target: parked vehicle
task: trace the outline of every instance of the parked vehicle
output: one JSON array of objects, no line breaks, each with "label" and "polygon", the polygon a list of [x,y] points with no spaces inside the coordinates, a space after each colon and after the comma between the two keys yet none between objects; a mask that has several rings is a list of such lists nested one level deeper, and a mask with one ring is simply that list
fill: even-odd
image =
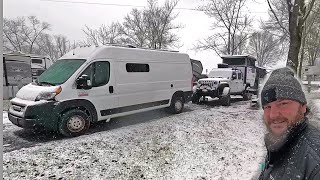
[{"label": "parked vehicle", "polygon": [[3,56],[3,99],[7,100],[8,99],[13,98],[16,94],[19,88],[20,88],[24,85],[28,84],[33,81],[32,80],[31,69],[31,60],[30,56],[24,54],[18,53],[4,53]]},{"label": "parked vehicle", "polygon": [[204,100],[207,95],[213,98],[218,97],[221,101],[222,105],[226,106],[230,106],[231,99],[230,95],[242,95],[244,100],[248,100],[251,94],[257,91],[258,87],[258,78],[256,69],[255,64],[256,59],[250,56],[239,55],[233,56],[222,56],[223,63],[218,65],[218,67],[211,70],[207,78],[199,79],[192,101],[197,104],[202,96]]},{"label": "parked vehicle", "polygon": [[203,67],[201,61],[193,59],[190,59],[192,66],[193,78],[195,82],[199,79],[201,78],[202,70],[203,72]]},{"label": "parked vehicle", "polygon": [[9,110],[9,120],[18,126],[25,128],[31,128],[37,125],[43,126],[48,129],[57,131],[66,136],[76,136],[84,134],[88,129],[91,123],[104,120],[108,121],[112,118],[149,110],[167,107],[174,113],[182,113],[185,102],[189,101],[192,93],[192,71],[189,55],[173,51],[168,51],[128,47],[110,46],[89,47],[76,48],[62,57],[40,76],[37,82],[29,84],[21,89],[17,94],[16,98],[11,100],[11,106]]},{"label": "parked vehicle", "polygon": [[32,77],[32,81],[35,82],[41,74],[53,64],[52,60],[48,57],[44,56],[32,55],[30,55],[31,59]]}]

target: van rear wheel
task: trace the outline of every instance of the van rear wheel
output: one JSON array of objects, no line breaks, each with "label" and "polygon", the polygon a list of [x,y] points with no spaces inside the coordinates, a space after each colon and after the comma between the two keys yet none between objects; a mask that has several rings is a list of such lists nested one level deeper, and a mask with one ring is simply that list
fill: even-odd
[{"label": "van rear wheel", "polygon": [[184,108],[184,102],[182,97],[176,96],[174,97],[173,97],[171,102],[170,109],[172,113],[178,114],[182,112]]},{"label": "van rear wheel", "polygon": [[76,109],[74,109],[66,112],[61,116],[61,120],[59,124],[59,132],[65,136],[69,137],[73,137],[82,135],[89,129],[90,125],[90,119],[88,115],[84,112],[80,110]]}]

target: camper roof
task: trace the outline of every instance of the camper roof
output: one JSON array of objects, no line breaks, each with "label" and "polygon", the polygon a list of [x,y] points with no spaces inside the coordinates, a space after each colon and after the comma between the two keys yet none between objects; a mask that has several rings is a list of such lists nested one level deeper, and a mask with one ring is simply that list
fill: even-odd
[{"label": "camper roof", "polygon": [[247,58],[254,59],[256,62],[256,58],[252,57],[254,56],[246,55],[225,55],[221,56],[222,59],[226,58],[230,59],[235,58]]},{"label": "camper roof", "polygon": [[135,59],[143,61],[145,60],[152,61],[172,61],[173,59],[178,60],[185,61],[185,59],[190,59],[188,55],[183,53],[179,53],[176,51],[160,50],[140,48],[131,47],[125,46],[104,45],[102,46],[79,47],[69,52],[59,59],[85,59],[89,60],[96,59],[105,59],[105,58],[117,60],[131,59]]}]

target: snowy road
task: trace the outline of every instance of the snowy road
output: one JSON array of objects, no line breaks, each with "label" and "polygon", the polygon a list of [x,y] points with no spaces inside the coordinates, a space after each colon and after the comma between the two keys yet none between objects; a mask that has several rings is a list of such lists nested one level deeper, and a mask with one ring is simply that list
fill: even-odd
[{"label": "snowy road", "polygon": [[249,109],[249,102],[236,101],[229,107],[222,107],[215,100],[202,105],[187,104],[185,112],[177,115],[171,115],[162,110],[153,111],[114,119],[109,123],[100,123],[91,128],[89,133],[83,136],[74,138],[66,138],[46,132],[32,132],[23,130],[9,123],[4,123],[4,152],[3,159],[4,179],[141,179],[250,179],[259,171],[260,165],[264,157],[264,148],[263,139],[264,129],[261,118],[261,111]]}]

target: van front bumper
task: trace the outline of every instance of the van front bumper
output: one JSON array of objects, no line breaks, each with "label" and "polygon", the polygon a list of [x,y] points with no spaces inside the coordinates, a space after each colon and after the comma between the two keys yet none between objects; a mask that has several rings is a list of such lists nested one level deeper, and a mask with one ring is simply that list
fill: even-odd
[{"label": "van front bumper", "polygon": [[12,100],[12,104],[9,109],[8,116],[9,120],[14,124],[18,126],[23,128],[30,129],[37,127],[43,127],[47,129],[55,131],[58,127],[57,128],[57,123],[60,115],[55,112],[56,102],[54,101],[49,101],[42,103],[30,105],[25,105],[16,103]]},{"label": "van front bumper", "polygon": [[22,117],[16,116],[10,113],[8,113],[8,117],[11,122],[16,125],[22,128],[30,129],[35,128],[33,127],[37,126],[37,124],[35,119],[27,119]]}]

